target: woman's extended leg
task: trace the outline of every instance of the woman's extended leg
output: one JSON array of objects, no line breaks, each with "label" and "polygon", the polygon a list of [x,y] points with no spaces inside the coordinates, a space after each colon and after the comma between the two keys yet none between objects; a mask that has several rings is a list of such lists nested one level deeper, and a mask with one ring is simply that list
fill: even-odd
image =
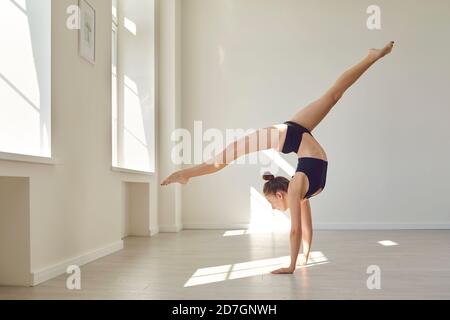
[{"label": "woman's extended leg", "polygon": [[348,89],[377,61],[392,51],[395,42],[391,42],[382,49],[371,49],[368,56],[358,64],[344,73],[328,91],[319,99],[298,112],[291,121],[295,122],[300,124],[312,132],[316,128],[341,98]]},{"label": "woman's extended leg", "polygon": [[232,143],[220,153],[204,163],[187,169],[181,170],[172,174],[161,183],[161,185],[166,186],[174,183],[187,184],[191,178],[213,174],[225,168],[231,163],[239,158],[252,153],[260,151],[278,148],[280,141],[280,136],[279,129],[275,126],[267,128],[261,129],[238,140]]}]

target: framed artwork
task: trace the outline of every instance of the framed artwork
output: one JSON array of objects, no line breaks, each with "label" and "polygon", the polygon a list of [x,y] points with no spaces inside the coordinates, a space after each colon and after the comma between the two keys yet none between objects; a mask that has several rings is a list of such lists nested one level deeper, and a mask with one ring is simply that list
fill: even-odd
[{"label": "framed artwork", "polygon": [[81,56],[92,64],[96,63],[95,62],[95,51],[96,33],[96,16],[95,9],[85,0],[79,0],[80,16],[79,44],[79,52]]}]

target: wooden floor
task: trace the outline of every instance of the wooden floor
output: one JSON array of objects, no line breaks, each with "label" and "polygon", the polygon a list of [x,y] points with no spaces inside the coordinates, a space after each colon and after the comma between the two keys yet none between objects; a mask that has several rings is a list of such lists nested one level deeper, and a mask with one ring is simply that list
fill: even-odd
[{"label": "wooden floor", "polygon": [[[79,292],[66,290],[66,274],[34,288],[0,287],[0,299],[195,299],[248,299],[252,300],[269,299],[450,299],[450,231],[316,231],[313,248],[314,259],[309,267],[297,269],[294,275],[272,275],[268,272],[281,264],[286,267],[289,262],[289,233],[261,233],[224,236],[225,231],[185,231],[178,234],[160,234],[150,239],[142,238],[126,238],[124,250],[82,267],[82,288]],[[371,290],[367,289],[367,267],[377,265],[381,270],[381,290]],[[385,240],[396,242],[397,246],[383,246],[377,242]]]}]

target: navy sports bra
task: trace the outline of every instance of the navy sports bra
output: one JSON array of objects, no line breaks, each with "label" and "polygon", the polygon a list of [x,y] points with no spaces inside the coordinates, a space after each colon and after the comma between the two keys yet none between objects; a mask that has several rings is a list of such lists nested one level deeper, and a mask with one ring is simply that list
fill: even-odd
[{"label": "navy sports bra", "polygon": [[285,142],[283,148],[282,153],[287,154],[294,152],[294,153],[298,153],[302,140],[303,136],[304,133],[308,133],[312,136],[311,132],[310,131],[299,124],[291,121],[285,122],[285,124],[288,125]]}]

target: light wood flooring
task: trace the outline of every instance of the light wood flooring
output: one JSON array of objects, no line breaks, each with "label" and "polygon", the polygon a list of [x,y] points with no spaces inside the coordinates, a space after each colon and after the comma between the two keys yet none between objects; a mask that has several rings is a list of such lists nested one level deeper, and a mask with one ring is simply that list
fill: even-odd
[{"label": "light wood flooring", "polygon": [[[292,275],[271,275],[269,271],[289,264],[289,234],[285,232],[275,233],[258,233],[224,236],[225,231],[186,231],[176,234],[159,234],[152,238],[125,238],[125,249],[82,267],[82,290],[72,291],[66,289],[67,274],[33,288],[0,287],[0,299],[170,299],[192,299],[196,300],[211,299],[273,299],[277,300],[288,299],[296,300],[311,299],[450,299],[450,230],[444,231],[316,231],[314,236],[313,259],[308,267],[300,268]],[[379,266],[381,273],[381,290],[371,290],[367,289],[367,268],[373,265]],[[386,240],[396,242],[395,246],[383,246],[377,242]]]}]

